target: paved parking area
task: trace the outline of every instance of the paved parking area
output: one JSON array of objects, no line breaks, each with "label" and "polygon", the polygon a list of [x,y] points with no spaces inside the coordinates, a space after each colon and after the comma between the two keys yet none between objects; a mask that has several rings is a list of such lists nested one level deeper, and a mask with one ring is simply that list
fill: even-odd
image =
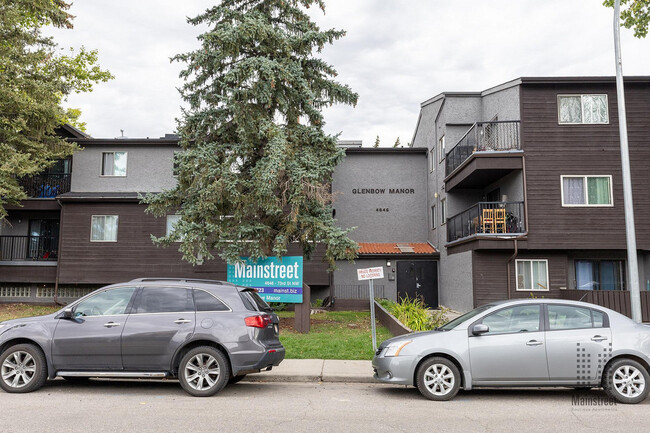
[{"label": "paved parking area", "polygon": [[[289,383],[279,382],[259,383],[243,382],[225,389],[222,393],[210,398],[193,398],[185,394],[174,381],[158,382],[118,382],[94,381],[88,384],[74,385],[61,380],[50,381],[41,391],[21,395],[0,393],[0,432],[40,432],[85,431],[93,433],[114,432],[231,432],[235,431],[276,432],[308,431],[313,432],[381,432],[385,431],[450,433],[455,432],[584,432],[605,431],[618,432],[643,431],[650,423],[650,398],[640,405],[603,405],[604,394],[600,392],[578,393],[568,389],[546,390],[486,390],[463,392],[453,401],[441,403],[424,400],[413,387],[357,383]],[[596,399],[589,404],[585,400],[575,401],[576,397]]]}]

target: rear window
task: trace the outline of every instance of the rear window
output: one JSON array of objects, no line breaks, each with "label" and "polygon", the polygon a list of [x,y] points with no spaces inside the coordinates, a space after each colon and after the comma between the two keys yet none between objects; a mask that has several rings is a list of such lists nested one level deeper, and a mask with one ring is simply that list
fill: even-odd
[{"label": "rear window", "polygon": [[245,289],[239,292],[243,302],[246,308],[251,311],[272,311],[272,309],[257,293],[254,289]]},{"label": "rear window", "polygon": [[194,290],[194,300],[197,312],[218,311],[230,311],[229,307],[213,295],[203,290]]}]

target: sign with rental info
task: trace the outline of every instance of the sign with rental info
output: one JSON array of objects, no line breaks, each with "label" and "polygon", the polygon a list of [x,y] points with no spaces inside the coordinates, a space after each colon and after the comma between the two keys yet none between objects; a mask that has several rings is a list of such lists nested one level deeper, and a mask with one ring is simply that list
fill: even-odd
[{"label": "sign with rental info", "polygon": [[358,276],[358,280],[366,280],[379,279],[384,278],[383,267],[375,267],[373,268],[357,269]]},{"label": "sign with rental info", "polygon": [[243,262],[233,264],[229,263],[227,267],[227,281],[239,285],[258,289],[258,294],[267,302],[296,303],[302,303],[303,299],[303,256],[286,256],[279,259],[271,257],[255,262],[246,257],[242,257]]}]

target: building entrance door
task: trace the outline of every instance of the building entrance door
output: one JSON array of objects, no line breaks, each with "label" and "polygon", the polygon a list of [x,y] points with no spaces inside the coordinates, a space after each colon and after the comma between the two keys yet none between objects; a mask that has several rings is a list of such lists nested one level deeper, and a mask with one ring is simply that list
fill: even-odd
[{"label": "building entrance door", "polygon": [[407,296],[412,299],[417,297],[421,297],[429,308],[438,308],[437,266],[437,261],[426,261],[397,261],[397,291],[398,299]]}]

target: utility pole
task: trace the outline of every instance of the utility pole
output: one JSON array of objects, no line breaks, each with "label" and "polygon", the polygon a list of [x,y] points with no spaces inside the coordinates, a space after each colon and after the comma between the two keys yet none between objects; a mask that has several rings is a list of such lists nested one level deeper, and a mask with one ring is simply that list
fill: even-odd
[{"label": "utility pole", "polygon": [[631,176],[626,115],[620,39],[620,0],[615,0],[614,13],[614,34],[616,65],[616,78],[617,98],[620,138],[624,201],[625,223],[626,228],[628,275],[632,314],[632,319],[638,323],[642,322],[639,277],[638,273],[637,254]]}]

